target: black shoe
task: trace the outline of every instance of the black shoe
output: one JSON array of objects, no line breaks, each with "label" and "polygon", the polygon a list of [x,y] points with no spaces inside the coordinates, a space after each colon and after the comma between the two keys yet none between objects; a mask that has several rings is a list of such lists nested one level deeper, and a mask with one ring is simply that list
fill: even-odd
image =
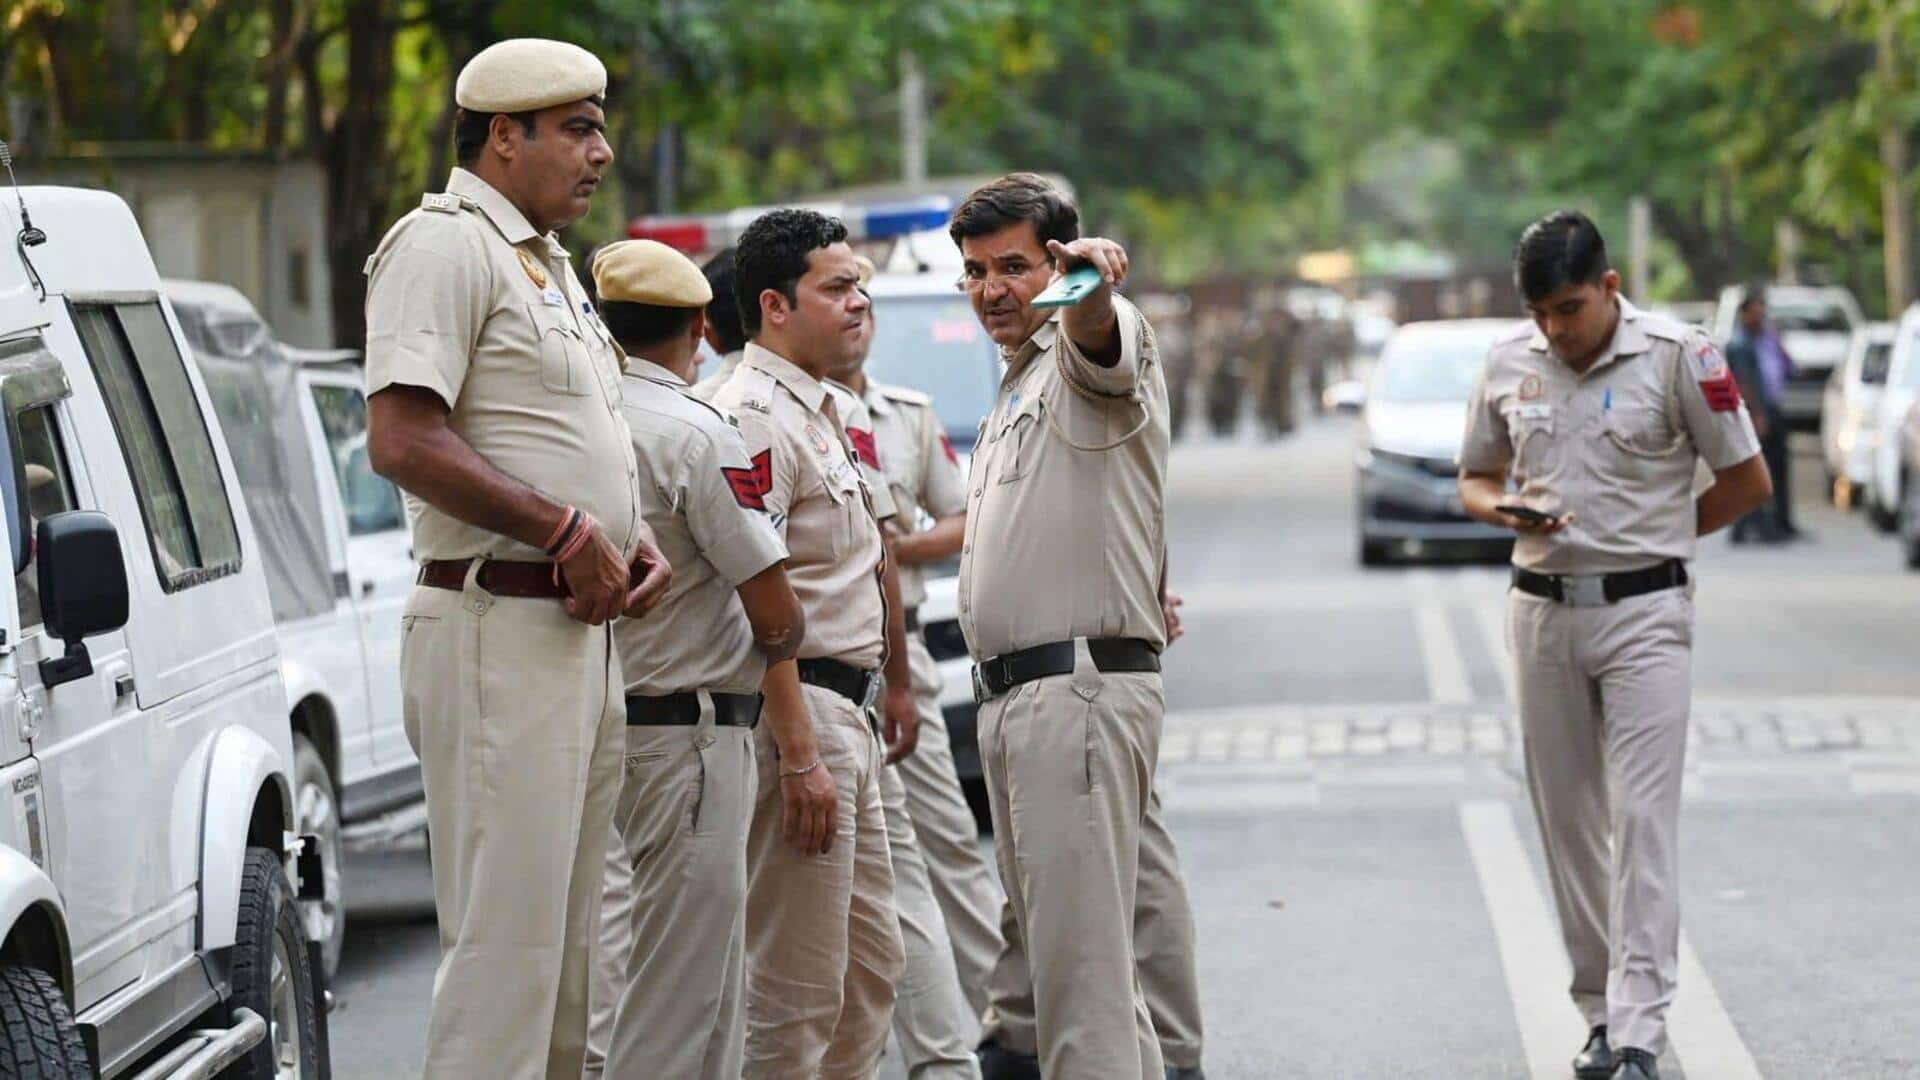
[{"label": "black shoe", "polygon": [[1592,1027],[1587,1041],[1581,1052],[1571,1061],[1574,1073],[1579,1080],[1612,1080],[1618,1065],[1618,1058],[1608,1041],[1606,1024]]},{"label": "black shoe", "polygon": [[990,1040],[980,1044],[976,1051],[981,1070],[982,1080],[1041,1080],[1042,1076],[1037,1057],[1008,1049]]},{"label": "black shoe", "polygon": [[1198,1066],[1190,1068],[1179,1068],[1169,1065],[1165,1067],[1165,1080],[1206,1080],[1203,1070]]},{"label": "black shoe", "polygon": [[1617,1053],[1620,1063],[1611,1080],[1659,1080],[1659,1073],[1655,1056],[1647,1051],[1633,1047],[1623,1047]]}]

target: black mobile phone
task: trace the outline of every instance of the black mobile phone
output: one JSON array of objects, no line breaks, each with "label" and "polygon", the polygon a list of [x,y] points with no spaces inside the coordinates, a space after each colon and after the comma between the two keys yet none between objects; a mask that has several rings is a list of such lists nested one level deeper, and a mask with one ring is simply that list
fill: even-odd
[{"label": "black mobile phone", "polygon": [[1542,512],[1527,506],[1515,504],[1500,504],[1495,507],[1496,511],[1522,520],[1531,524],[1548,524],[1556,520],[1556,516]]}]

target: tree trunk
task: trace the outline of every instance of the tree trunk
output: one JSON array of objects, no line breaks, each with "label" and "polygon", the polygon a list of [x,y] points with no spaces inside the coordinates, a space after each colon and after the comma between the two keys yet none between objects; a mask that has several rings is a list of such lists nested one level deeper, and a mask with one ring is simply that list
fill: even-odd
[{"label": "tree trunk", "polygon": [[1650,205],[1655,226],[1675,247],[1682,261],[1687,267],[1697,289],[1712,290],[1725,283],[1740,280],[1749,262],[1746,246],[1732,227],[1715,228],[1707,222],[1701,206],[1683,206],[1656,198]]},{"label": "tree trunk", "polygon": [[[1913,207],[1908,185],[1910,162],[1908,134],[1896,109],[1887,109],[1888,115],[1883,117],[1879,140],[1881,175],[1883,245],[1888,318],[1897,319],[1914,298],[1910,247],[1913,225]],[[1890,13],[1881,14],[1877,59],[1879,72],[1896,102],[1904,98],[1904,80],[1897,49],[1896,18]]]},{"label": "tree trunk", "polygon": [[271,0],[270,9],[271,40],[269,54],[262,68],[266,87],[266,103],[262,137],[262,146],[271,151],[279,151],[285,148],[287,140],[289,90],[294,66],[294,44],[296,37],[294,0]]},{"label": "tree trunk", "polygon": [[365,341],[363,264],[387,226],[384,195],[391,190],[392,175],[387,106],[395,75],[394,51],[395,25],[385,17],[379,0],[350,0],[345,11],[348,59],[345,103],[327,137],[328,245],[335,344],[354,348]]}]

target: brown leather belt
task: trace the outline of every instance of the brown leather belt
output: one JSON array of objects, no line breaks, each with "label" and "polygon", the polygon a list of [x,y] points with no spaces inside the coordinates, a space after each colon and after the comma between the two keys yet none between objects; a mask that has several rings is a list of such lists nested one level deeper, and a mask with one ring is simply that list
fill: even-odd
[{"label": "brown leather belt", "polygon": [[[506,561],[486,560],[476,578],[476,584],[490,595],[519,598],[559,599],[567,595],[565,589],[554,581],[554,564],[546,562]],[[455,591],[463,590],[472,559],[432,560],[423,563],[416,582],[424,586]]]}]

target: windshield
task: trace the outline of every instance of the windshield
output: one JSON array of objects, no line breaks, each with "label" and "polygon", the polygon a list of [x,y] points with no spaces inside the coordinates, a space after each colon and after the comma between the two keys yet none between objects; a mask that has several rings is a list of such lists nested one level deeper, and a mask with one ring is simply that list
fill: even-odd
[{"label": "windshield", "polygon": [[1767,313],[1769,320],[1781,331],[1799,331],[1845,333],[1851,331],[1851,324],[1845,310],[1837,305],[1820,304],[1769,303]]},{"label": "windshield", "polygon": [[1402,333],[1391,339],[1382,356],[1376,400],[1397,404],[1462,403],[1467,400],[1483,366],[1495,332],[1483,334],[1447,333]]},{"label": "windshield", "polygon": [[992,409],[999,376],[999,354],[963,296],[943,297],[875,297],[876,339],[866,369],[870,378],[930,394],[947,435],[959,450],[968,451],[975,441],[980,421]]},{"label": "windshield", "polygon": [[1862,363],[1862,382],[1869,385],[1882,385],[1886,381],[1891,358],[1892,346],[1890,342],[1877,342],[1866,345]]}]

